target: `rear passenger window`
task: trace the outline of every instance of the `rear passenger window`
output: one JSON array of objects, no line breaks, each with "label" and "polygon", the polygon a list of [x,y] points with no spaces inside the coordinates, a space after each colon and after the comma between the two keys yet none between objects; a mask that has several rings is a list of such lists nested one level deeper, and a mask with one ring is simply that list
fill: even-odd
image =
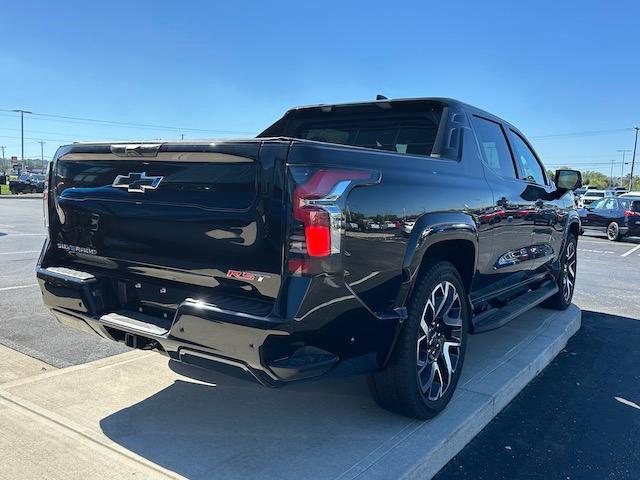
[{"label": "rear passenger window", "polygon": [[605,208],[608,209],[616,209],[617,207],[617,203],[615,199],[608,199],[607,201],[606,199]]},{"label": "rear passenger window", "polygon": [[508,178],[516,178],[513,161],[503,129],[498,123],[478,117],[473,116],[473,123],[480,145],[482,156],[486,164],[493,170],[502,176]]},{"label": "rear passenger window", "polygon": [[526,142],[522,139],[520,135],[511,130],[512,145],[514,149],[514,153],[516,160],[520,167],[522,174],[524,180],[541,185],[545,185],[545,178],[542,168],[535,155]]}]

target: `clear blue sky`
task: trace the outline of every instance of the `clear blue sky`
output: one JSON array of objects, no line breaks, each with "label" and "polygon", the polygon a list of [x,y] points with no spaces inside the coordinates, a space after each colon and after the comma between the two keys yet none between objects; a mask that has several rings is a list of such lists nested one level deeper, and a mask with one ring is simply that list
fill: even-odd
[{"label": "clear blue sky", "polygon": [[[526,132],[547,165],[564,164],[589,168],[586,162],[599,163],[616,159],[619,172],[621,155],[615,151],[633,147],[633,132],[622,130],[640,124],[638,85],[640,78],[640,1],[589,1],[486,2],[368,2],[329,1],[307,2],[248,1],[206,2],[35,1],[5,2],[0,15],[0,109],[24,108],[39,113],[208,130],[204,132],[184,130],[185,138],[230,136],[215,131],[258,132],[291,106],[372,99],[379,92],[391,97],[448,96],[464,100],[506,118]],[[63,122],[52,117],[27,117],[25,155],[37,157],[41,149],[34,139],[45,138],[45,155],[51,156],[59,144],[80,139],[179,138],[179,131]],[[12,114],[0,110],[0,145],[7,145],[7,155],[20,155],[19,132],[19,120]],[[544,138],[539,136],[594,131],[598,134]],[[608,174],[609,165],[592,165]]]}]

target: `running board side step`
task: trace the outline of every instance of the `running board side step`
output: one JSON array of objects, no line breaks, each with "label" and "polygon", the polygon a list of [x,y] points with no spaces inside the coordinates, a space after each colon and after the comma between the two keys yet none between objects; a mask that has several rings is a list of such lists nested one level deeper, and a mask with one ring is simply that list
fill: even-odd
[{"label": "running board side step", "polygon": [[505,306],[501,308],[496,308],[483,312],[472,319],[474,333],[480,333],[492,330],[501,327],[515,318],[538,305],[558,292],[558,287],[555,282],[551,281],[536,289],[523,294],[512,300]]}]

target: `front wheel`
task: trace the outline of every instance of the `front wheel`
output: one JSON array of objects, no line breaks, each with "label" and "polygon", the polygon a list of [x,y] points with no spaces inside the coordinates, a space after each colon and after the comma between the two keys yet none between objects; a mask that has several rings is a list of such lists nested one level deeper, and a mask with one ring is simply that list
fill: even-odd
[{"label": "front wheel", "polygon": [[560,271],[557,278],[558,292],[544,302],[543,306],[559,310],[565,310],[571,303],[575,287],[577,263],[577,238],[573,233],[569,233],[567,239],[564,251],[560,260]]},{"label": "front wheel", "polygon": [[443,261],[430,261],[425,267],[425,272],[418,281],[410,302],[408,318],[404,323],[386,369],[372,374],[369,384],[374,398],[384,408],[408,416],[420,419],[431,418],[444,409],[450,400],[460,376],[466,349],[469,310],[466,293],[458,272],[451,263]]}]

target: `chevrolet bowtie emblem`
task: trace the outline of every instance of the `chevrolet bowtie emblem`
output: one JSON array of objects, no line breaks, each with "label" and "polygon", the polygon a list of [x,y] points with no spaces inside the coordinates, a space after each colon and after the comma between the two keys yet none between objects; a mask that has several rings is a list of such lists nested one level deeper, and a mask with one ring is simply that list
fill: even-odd
[{"label": "chevrolet bowtie emblem", "polygon": [[131,172],[127,175],[118,175],[112,184],[113,187],[126,188],[128,192],[134,192],[143,193],[147,190],[155,190],[164,178],[163,176],[147,176],[145,172],[139,173]]}]

